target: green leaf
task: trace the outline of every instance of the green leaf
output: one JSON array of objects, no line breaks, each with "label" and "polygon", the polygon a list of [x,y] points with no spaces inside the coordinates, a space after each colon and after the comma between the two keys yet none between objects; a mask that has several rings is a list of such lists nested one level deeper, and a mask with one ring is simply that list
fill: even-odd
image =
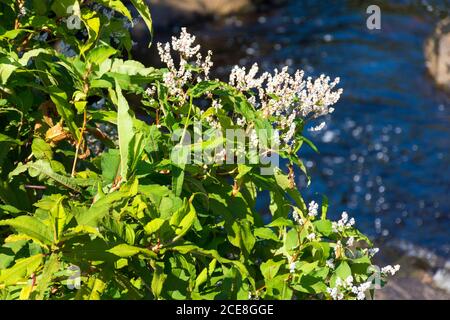
[{"label": "green leaf", "polygon": [[7,39],[13,40],[14,39],[20,34],[23,32],[27,32],[28,33],[32,32],[31,30],[23,29],[15,29],[13,30],[9,30],[1,34],[0,35],[0,40]]},{"label": "green leaf", "polygon": [[44,297],[46,291],[48,290],[55,273],[59,270],[59,263],[57,254],[53,253],[50,257],[46,262],[43,269],[41,277],[37,285],[36,292],[36,299],[41,301]]},{"label": "green leaf", "polygon": [[288,253],[296,248],[299,244],[299,236],[297,230],[294,228],[290,230],[289,231],[286,236],[285,243],[284,241],[284,246]]},{"label": "green leaf", "polygon": [[[151,35],[152,38],[153,36],[153,29],[152,20],[149,8],[143,0],[130,0],[141,16],[146,24],[147,27]],[[149,48],[151,44],[151,42],[150,41]]]},{"label": "green leaf", "polygon": [[273,230],[269,228],[262,227],[260,228],[256,228],[254,231],[254,235],[258,238],[266,240],[270,240],[279,241],[279,239],[278,237]]},{"label": "green leaf", "polygon": [[76,227],[67,229],[64,233],[62,238],[59,240],[64,241],[70,239],[73,237],[81,235],[86,234],[94,235],[98,237],[102,237],[103,236],[99,233],[98,229],[90,226],[82,225],[77,225]]},{"label": "green leaf", "polygon": [[164,197],[168,197],[173,194],[172,193],[168,187],[156,184],[150,184],[148,185],[139,185],[139,192],[147,197],[157,206],[159,206],[161,202]]},{"label": "green leaf", "polygon": [[144,149],[147,143],[148,143],[148,139],[145,138],[143,133],[139,132],[135,132],[135,133],[130,141],[129,146],[128,153],[129,151],[128,157],[128,161],[127,165],[129,172],[129,174],[134,173],[136,167],[144,152]]},{"label": "green leaf", "polygon": [[311,141],[305,137],[302,136],[300,139],[308,144],[311,148],[312,149],[317,153],[321,153],[319,151],[312,141]]},{"label": "green leaf", "polygon": [[25,166],[28,167],[30,175],[37,176],[41,174],[48,177],[53,180],[64,186],[77,192],[81,192],[79,185],[80,180],[58,174],[54,172],[51,166],[48,162],[42,160],[38,160],[38,161],[26,164]]},{"label": "green leaf", "polygon": [[195,281],[195,290],[199,291],[198,290],[200,286],[201,285],[207,281],[208,277],[208,268],[205,267],[200,273],[197,277]]},{"label": "green leaf", "polygon": [[24,143],[17,139],[14,139],[8,136],[1,133],[0,134],[0,142],[4,142],[14,144],[21,145]]},{"label": "green leaf", "polygon": [[192,197],[189,201],[185,201],[184,206],[176,211],[171,218],[169,222],[172,227],[174,228],[176,236],[173,241],[175,241],[179,239],[190,230],[195,221],[197,217],[195,209],[192,203]]},{"label": "green leaf", "polygon": [[39,49],[34,49],[26,52],[19,60],[20,65],[24,67],[26,67],[30,59],[36,57],[40,54],[43,53],[50,54],[54,54],[53,52],[48,49],[38,48]]},{"label": "green leaf", "polygon": [[338,277],[345,281],[345,280],[348,276],[352,275],[350,266],[348,264],[346,261],[341,261],[339,265],[336,269],[334,274],[336,278],[337,277]]},{"label": "green leaf", "polygon": [[189,89],[188,94],[193,97],[196,98],[203,96],[206,92],[209,92],[215,89],[221,85],[221,83],[217,81],[203,81],[198,83],[193,87]]},{"label": "green leaf", "polygon": [[52,220],[54,231],[54,238],[55,236],[54,242],[57,243],[62,234],[65,227],[68,216],[66,212],[62,202],[66,197],[58,194],[54,194],[50,196],[43,199],[34,205],[37,207],[46,210],[50,213]]},{"label": "green leaf", "polygon": [[28,280],[32,273],[36,271],[37,268],[41,265],[43,258],[43,254],[38,254],[27,258],[18,259],[15,264],[15,265],[10,268],[0,271],[0,283],[6,286],[13,285],[20,281]]},{"label": "green leaf", "polygon": [[74,112],[71,105],[68,101],[67,93],[58,87],[53,85],[48,87],[47,89],[50,95],[51,99],[55,105],[57,109],[58,113],[63,119],[68,127],[72,135],[78,139],[80,138],[80,132],[74,120]]},{"label": "green leaf", "polygon": [[172,168],[172,189],[176,196],[180,196],[182,191],[184,181],[185,169],[185,164],[181,163],[183,164],[173,165]]},{"label": "green leaf", "polygon": [[292,295],[292,290],[288,286],[287,280],[288,274],[284,273],[275,277],[271,279],[266,279],[265,284],[266,291],[264,297],[266,299],[276,299],[291,300],[290,296]]},{"label": "green leaf", "polygon": [[156,254],[152,251],[151,250],[137,247],[126,244],[120,244],[106,251],[122,258],[127,258],[133,256],[137,254],[142,254],[149,257],[156,258]]},{"label": "green leaf", "polygon": [[34,10],[35,10],[38,15],[44,15],[47,13],[48,9],[48,1],[46,0],[33,0],[32,2]]},{"label": "green leaf", "polygon": [[159,298],[163,288],[164,283],[167,277],[167,275],[163,273],[163,269],[161,267],[157,266],[156,267],[153,276],[151,284],[151,289],[154,296],[157,300]]},{"label": "green leaf", "polygon": [[301,159],[300,160],[296,154],[292,156],[289,156],[289,158],[293,163],[297,164],[297,165],[305,175],[307,179],[307,185],[309,186],[311,182],[311,179],[309,175],[306,167]]},{"label": "green leaf", "polygon": [[274,175],[275,177],[276,182],[280,188],[284,191],[293,199],[303,212],[306,212],[306,206],[301,196],[299,191],[295,187],[291,188],[291,182],[288,177],[288,176],[284,174],[281,170],[276,170]]},{"label": "green leaf", "polygon": [[58,17],[67,16],[69,16],[71,13],[69,9],[71,7],[75,6],[78,1],[76,0],[59,0],[57,1],[53,1],[51,8],[51,10],[55,12],[56,13]]},{"label": "green leaf", "polygon": [[331,221],[327,220],[317,220],[319,221],[314,221],[313,224],[317,231],[318,231],[325,236],[330,236],[332,233],[332,225]]},{"label": "green leaf", "polygon": [[277,275],[280,268],[285,262],[283,261],[274,261],[271,259],[265,262],[261,263],[260,269],[264,279],[268,280],[273,279]]},{"label": "green leaf", "polygon": [[103,218],[108,215],[114,204],[122,200],[128,196],[128,192],[120,191],[116,191],[106,195],[98,200],[87,210],[82,211],[80,214],[76,215],[76,219],[78,224],[96,227]]},{"label": "green leaf", "polygon": [[312,272],[318,265],[319,261],[315,261],[310,263],[305,261],[301,261],[296,263],[296,270],[302,271],[300,272],[303,274],[308,274]]},{"label": "green leaf", "polygon": [[176,231],[177,237],[178,238],[182,237],[185,233],[186,234],[194,223],[195,219],[197,218],[196,213],[194,206],[190,203],[189,204],[189,211],[187,215],[183,218],[178,227]]},{"label": "green leaf", "polygon": [[101,157],[101,161],[102,175],[105,184],[111,184],[115,179],[119,173],[121,160],[120,155],[120,151],[117,149],[109,149],[108,151],[103,153]]},{"label": "green leaf", "polygon": [[88,31],[88,40],[80,49],[80,55],[84,56],[85,51],[86,52],[93,46],[97,39],[99,35],[100,29],[100,18],[95,15],[97,14],[92,12],[88,12],[86,13],[82,13],[81,19],[85,25]]},{"label": "green leaf", "polygon": [[254,168],[253,167],[243,164],[238,164],[238,172],[239,172],[235,179],[238,180],[242,179],[247,173],[252,172],[250,171]]},{"label": "green leaf", "polygon": [[0,226],[9,226],[13,228],[20,234],[22,234],[39,243],[43,245],[51,245],[53,241],[54,237],[53,232],[50,227],[42,222],[42,221],[35,217],[29,216],[20,216],[13,219],[5,220],[0,221]]},{"label": "green leaf", "polygon": [[107,286],[107,285],[104,280],[105,279],[99,278],[101,277],[96,275],[88,278],[87,283],[78,291],[76,296],[75,299],[94,300],[101,300],[103,294]]},{"label": "green leaf", "polygon": [[0,270],[8,268],[15,259],[15,255],[14,251],[10,248],[6,246],[2,246],[1,248],[0,246]]},{"label": "green leaf", "polygon": [[150,235],[151,234],[158,232],[159,230],[163,225],[166,221],[166,220],[159,218],[155,218],[147,224],[144,228],[145,232]]},{"label": "green leaf", "polygon": [[228,233],[228,239],[230,243],[237,247],[241,249],[244,253],[249,254],[254,246],[256,240],[252,232],[250,222],[246,220],[237,220],[233,222],[231,227],[232,233]]},{"label": "green leaf", "polygon": [[[118,74],[132,76],[136,75],[147,76],[156,71],[152,68],[147,68],[140,62],[133,60],[127,60],[125,61],[121,59],[115,58],[117,59],[113,59],[111,67],[109,71],[111,73],[117,78]],[[121,85],[120,79],[117,79]]]},{"label": "green leaf", "polygon": [[119,146],[121,161],[121,170],[120,170],[122,179],[126,180],[128,177],[128,165],[129,149],[130,143],[134,136],[133,119],[128,103],[123,95],[121,89],[116,79],[117,108],[118,107],[117,119],[117,123],[119,142]]},{"label": "green leaf", "polygon": [[293,227],[294,225],[293,221],[289,219],[281,217],[280,217],[276,219],[266,226],[269,227]]},{"label": "green leaf", "polygon": [[12,74],[18,67],[18,66],[11,63],[3,63],[9,61],[4,61],[4,59],[0,59],[0,83],[3,85],[5,85]]},{"label": "green leaf", "polygon": [[321,278],[307,275],[303,275],[300,279],[300,283],[298,284],[293,285],[292,288],[297,291],[302,292],[314,294],[326,292],[327,288],[327,286]]},{"label": "green leaf", "polygon": [[110,8],[122,14],[123,15],[130,21],[132,20],[131,14],[130,13],[126,6],[122,3],[124,2],[120,0],[95,0],[95,2],[102,4],[102,5]]},{"label": "green leaf", "polygon": [[322,195],[322,199],[321,214],[321,218],[322,220],[326,219],[327,212],[328,208],[328,198],[324,195]]},{"label": "green leaf", "polygon": [[97,46],[91,50],[89,52],[87,56],[87,61],[92,64],[95,65],[99,65],[101,64],[107,59],[113,55],[117,53],[117,50],[106,44],[102,44],[102,45]]},{"label": "green leaf", "polygon": [[41,159],[52,160],[53,156],[53,153],[51,148],[49,144],[47,144],[43,139],[39,138],[38,138],[33,139],[33,140],[31,148],[34,155],[37,159]]},{"label": "green leaf", "polygon": [[215,250],[209,250],[201,248],[195,245],[186,243],[186,244],[171,247],[168,249],[179,252],[182,254],[190,253],[197,254],[201,256],[207,256],[215,259],[219,262],[223,264],[232,264],[237,267],[243,276],[247,276],[249,273],[246,267],[240,261],[232,260],[224,258]]}]

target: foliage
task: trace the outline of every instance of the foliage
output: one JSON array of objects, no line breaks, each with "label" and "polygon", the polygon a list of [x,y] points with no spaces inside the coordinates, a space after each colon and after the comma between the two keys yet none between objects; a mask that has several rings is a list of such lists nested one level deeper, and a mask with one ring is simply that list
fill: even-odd
[{"label": "foliage", "polygon": [[[131,59],[132,40],[127,27],[133,22],[129,9],[122,1],[48,0],[0,0],[0,241],[0,299],[293,299],[361,298],[361,284],[370,283],[374,268],[371,261],[370,241],[343,218],[338,224],[327,219],[327,202],[323,201],[319,217],[316,208],[308,208],[294,182],[294,167],[307,173],[298,154],[303,143],[313,144],[301,135],[307,118],[297,118],[293,142],[279,154],[289,163],[288,170],[276,170],[274,175],[261,175],[258,164],[191,163],[182,166],[170,156],[178,144],[171,137],[175,132],[194,132],[194,121],[201,121],[204,131],[219,123],[221,130],[238,127],[236,118],[245,119],[245,127],[272,129],[278,120],[256,108],[252,102],[250,90],[207,78],[208,57],[203,65],[187,63],[182,65],[193,77],[170,88],[171,67],[160,69],[147,67]],[[151,30],[151,14],[143,0],[131,1]],[[265,195],[271,197],[265,216],[256,210],[256,204]],[[217,142],[211,138],[195,146],[206,150]],[[79,270],[81,288],[74,288],[74,270]],[[221,108],[211,106],[212,101],[220,102]]]}]

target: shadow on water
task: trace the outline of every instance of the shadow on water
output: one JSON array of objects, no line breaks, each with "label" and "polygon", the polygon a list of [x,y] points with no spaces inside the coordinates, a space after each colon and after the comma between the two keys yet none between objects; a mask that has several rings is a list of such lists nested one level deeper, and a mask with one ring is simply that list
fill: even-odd
[{"label": "shadow on water", "polygon": [[[265,71],[288,64],[292,70],[299,68],[304,69],[308,75],[316,76],[322,73],[340,77],[344,93],[332,116],[328,117],[326,129],[316,134],[307,133],[320,149],[320,156],[304,147],[302,154],[312,177],[312,185],[307,189],[305,178],[298,172],[298,185],[302,188],[306,198],[320,200],[320,193],[328,195],[331,204],[330,211],[336,218],[344,209],[355,217],[360,228],[380,242],[404,240],[432,251],[446,258],[450,257],[449,231],[450,227],[450,168],[449,163],[450,137],[449,96],[435,87],[431,78],[427,75],[423,50],[424,41],[432,32],[437,19],[432,13],[434,9],[425,3],[425,10],[413,6],[407,1],[396,1],[397,6],[382,7],[382,30],[369,31],[366,27],[366,8],[361,1],[306,1],[294,0],[279,8],[243,16],[235,16],[194,25],[189,30],[197,35],[204,48],[213,49],[216,75],[224,80],[233,64],[248,65],[258,62]],[[156,31],[156,41],[167,41],[170,35],[177,32],[178,27],[168,32]],[[154,45],[150,56],[147,52],[144,58],[148,64],[155,64],[157,58]]]}]

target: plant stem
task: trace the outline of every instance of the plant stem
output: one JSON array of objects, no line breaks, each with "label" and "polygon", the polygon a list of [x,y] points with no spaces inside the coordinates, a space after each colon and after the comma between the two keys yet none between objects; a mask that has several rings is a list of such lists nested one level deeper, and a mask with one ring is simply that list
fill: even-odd
[{"label": "plant stem", "polygon": [[44,190],[48,187],[45,186],[33,185],[25,185],[24,187],[28,189]]},{"label": "plant stem", "polygon": [[83,118],[83,125],[81,129],[80,137],[76,147],[76,151],[75,156],[73,163],[71,176],[74,177],[76,172],[76,165],[79,153],[79,151],[81,144],[83,141],[83,136],[86,129],[87,117],[87,112],[85,108]]}]

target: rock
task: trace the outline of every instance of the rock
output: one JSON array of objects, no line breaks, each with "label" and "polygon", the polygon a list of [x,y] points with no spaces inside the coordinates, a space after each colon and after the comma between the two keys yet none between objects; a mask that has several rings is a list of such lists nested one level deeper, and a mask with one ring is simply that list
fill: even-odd
[{"label": "rock", "polygon": [[428,70],[438,85],[450,91],[450,18],[447,18],[439,22],[432,36],[426,41],[425,48],[426,65]]},{"label": "rock", "polygon": [[383,255],[376,257],[375,263],[380,266],[384,266],[388,264],[400,264],[400,271],[392,277],[389,277],[387,285],[380,290],[375,290],[375,300],[450,300],[450,263],[443,258],[436,255],[425,249],[401,241],[397,241],[386,245],[381,248]]},{"label": "rock", "polygon": [[435,281],[432,281],[431,274],[426,271],[418,269],[413,272],[400,272],[390,279],[385,287],[380,290],[376,290],[375,295],[376,300],[450,300],[450,293],[437,285]]},{"label": "rock", "polygon": [[199,22],[208,17],[222,17],[234,14],[252,11],[262,9],[269,9],[282,4],[287,0],[145,0],[151,9],[154,25],[158,28],[168,28],[175,25],[187,25]]},{"label": "rock", "polygon": [[146,0],[150,7],[154,18],[154,22],[157,27],[169,27],[174,24],[186,24],[193,23],[198,17],[217,16],[224,16],[250,9],[252,6],[252,0],[186,0],[151,0],[153,1]]},{"label": "rock", "polygon": [[450,264],[449,262],[447,267],[445,268],[437,270],[433,277],[433,281],[436,285],[437,287],[450,293]]}]

